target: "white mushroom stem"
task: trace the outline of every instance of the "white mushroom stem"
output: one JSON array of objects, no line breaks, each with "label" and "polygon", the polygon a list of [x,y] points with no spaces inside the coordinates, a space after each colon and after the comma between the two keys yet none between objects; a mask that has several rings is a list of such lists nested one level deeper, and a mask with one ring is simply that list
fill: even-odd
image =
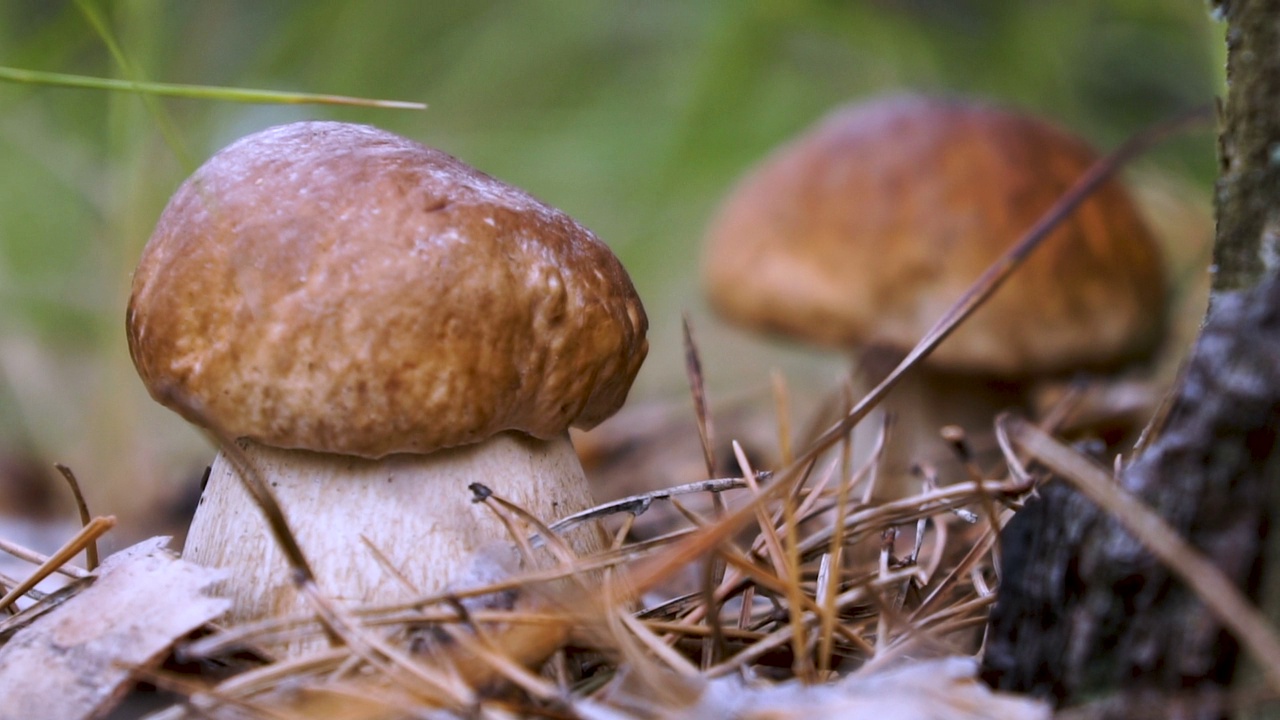
[{"label": "white mushroom stem", "polygon": [[[593,505],[587,482],[567,435],[544,442],[516,432],[506,432],[477,444],[421,455],[399,454],[377,460],[271,447],[243,440],[238,443],[274,493],[322,591],[346,606],[396,602],[469,582],[466,573],[478,550],[513,540],[492,509],[474,501],[469,485],[478,482],[547,523]],[[219,452],[188,534],[183,556],[202,565],[228,568],[231,575],[219,591],[233,600],[230,624],[303,612],[308,608],[291,585],[288,565],[261,512],[239,478],[232,462]],[[604,541],[598,525],[570,530],[566,541],[580,554],[599,551]],[[386,557],[398,572],[387,570],[372,548]]]}]

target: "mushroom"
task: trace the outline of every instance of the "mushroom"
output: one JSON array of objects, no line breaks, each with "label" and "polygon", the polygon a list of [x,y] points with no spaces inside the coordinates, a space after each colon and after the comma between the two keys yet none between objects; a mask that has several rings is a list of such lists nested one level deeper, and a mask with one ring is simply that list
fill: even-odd
[{"label": "mushroom", "polygon": [[[471,483],[481,483],[546,522],[591,507],[591,495],[566,431],[597,425],[621,406],[647,351],[647,318],[627,273],[605,245],[568,215],[443,153],[374,127],[332,122],[299,122],[248,135],[215,155],[178,189],[161,216],[136,269],[127,314],[128,345],[137,370],[153,398],[222,439],[233,439],[273,491],[323,590],[346,603],[392,602],[441,589],[464,578],[471,554],[512,538],[490,509],[472,502]],[[183,553],[199,564],[232,569],[224,590],[234,601],[230,622],[279,616],[301,608],[281,552],[224,450],[214,462]],[[579,527],[566,538],[579,553],[602,548],[599,527]]]},{"label": "mushroom", "polygon": [[[745,326],[855,351],[860,374],[876,383],[910,350],[977,277],[1051,206],[1096,160],[1087,144],[1043,120],[975,101],[899,94],[837,109],[807,132],[776,151],[738,183],[710,226],[702,270],[710,302],[722,316]],[[901,471],[911,459],[955,467],[954,455],[937,436],[940,427],[957,424],[973,440],[978,452],[992,447],[991,420],[1001,408],[1026,406],[1030,387],[1038,379],[1086,371],[1110,371],[1150,355],[1159,343],[1165,323],[1165,283],[1158,249],[1121,184],[1109,181],[1067,218],[998,292],[889,394],[885,405],[900,416],[898,447],[910,446],[910,460],[890,448],[890,469]]]}]

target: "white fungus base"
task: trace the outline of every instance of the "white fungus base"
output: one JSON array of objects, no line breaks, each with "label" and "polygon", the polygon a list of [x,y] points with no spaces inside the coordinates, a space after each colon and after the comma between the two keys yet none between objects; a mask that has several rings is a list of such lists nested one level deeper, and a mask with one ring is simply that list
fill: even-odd
[{"label": "white fungus base", "polygon": [[[468,583],[469,566],[477,551],[512,539],[492,509],[474,501],[468,485],[479,482],[548,523],[593,505],[582,469],[567,436],[544,442],[518,433],[503,433],[485,442],[424,455],[396,455],[378,460],[267,447],[248,441],[239,442],[249,460],[259,469],[275,494],[323,592],[347,606],[392,603]],[[306,612],[309,608],[291,584],[289,568],[258,507],[245,490],[231,462],[219,452],[188,535],[183,557],[202,565],[231,569],[231,579],[213,590],[234,600],[228,624]],[[587,524],[567,533],[568,544],[582,555],[605,547],[599,525]],[[414,587],[410,588],[378,561],[369,545],[377,548]]]}]

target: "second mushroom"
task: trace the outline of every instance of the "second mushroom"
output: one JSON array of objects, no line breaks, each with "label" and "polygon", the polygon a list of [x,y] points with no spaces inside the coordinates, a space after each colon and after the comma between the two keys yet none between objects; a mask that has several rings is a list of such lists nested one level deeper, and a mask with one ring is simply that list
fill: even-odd
[{"label": "second mushroom", "polygon": [[[1083,142],[1044,120],[972,100],[897,94],[838,109],[752,170],[729,196],[710,229],[703,271],[711,303],[723,315],[742,324],[856,352],[856,364],[868,387],[882,379],[1003,251],[1012,245],[1093,163],[1097,155]],[[958,472],[954,454],[937,438],[945,424],[962,427],[982,452],[993,449],[992,419],[1000,409],[1026,406],[1029,388],[1036,380],[1084,371],[1112,370],[1150,355],[1160,341],[1165,323],[1165,282],[1158,248],[1123,187],[1108,181],[1055,230],[998,292],[889,394],[886,404],[900,416],[898,437],[889,451],[889,471],[899,477],[915,461]]]}]

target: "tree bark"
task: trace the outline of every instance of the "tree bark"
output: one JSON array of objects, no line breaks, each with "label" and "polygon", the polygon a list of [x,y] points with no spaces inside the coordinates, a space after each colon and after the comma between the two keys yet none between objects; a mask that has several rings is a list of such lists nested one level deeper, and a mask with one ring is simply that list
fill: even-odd
[{"label": "tree bark", "polygon": [[[1280,0],[1237,0],[1217,3],[1213,11],[1227,21],[1229,91],[1222,108],[1213,299],[1209,316],[1157,441],[1121,474],[1120,482],[1150,505],[1255,598],[1269,552],[1264,546],[1271,509],[1280,499],[1271,489],[1280,475],[1277,431],[1280,426],[1280,284],[1273,275],[1280,262]],[[1237,669],[1237,645],[1198,600],[1112,519],[1064,484],[1051,482],[1005,529],[1001,595],[992,615],[983,675],[998,688],[1037,694],[1067,706],[1106,699],[1094,706],[1098,717],[1217,718],[1226,714],[1220,702]]]},{"label": "tree bark", "polygon": [[1228,95],[1221,109],[1222,125],[1219,142],[1220,169],[1216,195],[1217,231],[1215,240],[1213,286],[1215,292],[1248,289],[1257,283],[1265,273],[1280,267],[1280,131],[1280,3],[1275,0],[1217,0],[1212,12],[1226,21]]},{"label": "tree bark", "polygon": [[[1065,706],[1113,696],[1105,717],[1127,718],[1147,715],[1158,701],[1160,718],[1214,718],[1223,715],[1217,704],[1234,675],[1237,645],[1199,601],[1114,520],[1062,482],[1051,482],[1008,525],[1001,539],[1005,554],[999,600],[992,614],[983,674],[998,688],[1048,697]],[[1148,503],[1231,578],[1251,592],[1257,588],[1271,487],[1280,473],[1280,453],[1275,453],[1280,411],[1280,282],[1270,279],[1253,291],[1222,294],[1203,332],[1158,441],[1121,475],[1121,483]]]}]

